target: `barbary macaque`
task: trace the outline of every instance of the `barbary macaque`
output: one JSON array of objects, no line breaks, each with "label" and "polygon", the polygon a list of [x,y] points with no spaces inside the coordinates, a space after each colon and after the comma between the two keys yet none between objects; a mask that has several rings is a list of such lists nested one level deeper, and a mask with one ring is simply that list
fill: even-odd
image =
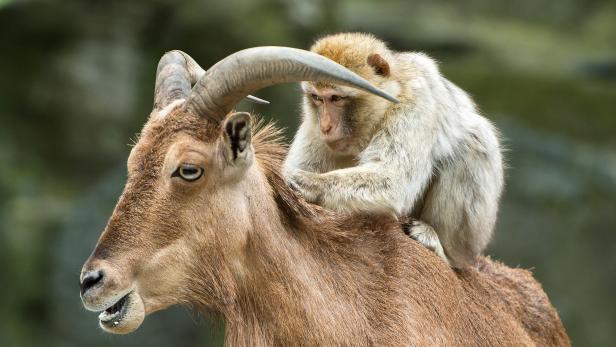
[{"label": "barbary macaque", "polygon": [[302,122],[291,146],[284,170],[289,183],[307,200],[333,210],[350,213],[392,214],[399,218],[413,217],[409,231],[411,236],[431,249],[457,269],[470,266],[487,245],[492,235],[497,215],[498,203],[503,187],[503,163],[497,130],[487,119],[480,115],[472,100],[465,92],[442,76],[433,60],[423,53],[394,52],[383,42],[368,34],[343,33],[322,38],[312,46],[311,51],[327,57],[348,68],[400,101],[396,104],[356,89],[328,83],[303,82]]}]

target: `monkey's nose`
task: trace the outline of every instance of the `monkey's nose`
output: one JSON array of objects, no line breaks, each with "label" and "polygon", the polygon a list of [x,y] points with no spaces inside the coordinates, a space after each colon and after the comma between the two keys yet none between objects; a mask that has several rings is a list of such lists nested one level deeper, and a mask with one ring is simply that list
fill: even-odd
[{"label": "monkey's nose", "polygon": [[321,131],[323,134],[327,134],[331,131],[332,127],[331,123],[326,123],[328,124],[321,124]]}]

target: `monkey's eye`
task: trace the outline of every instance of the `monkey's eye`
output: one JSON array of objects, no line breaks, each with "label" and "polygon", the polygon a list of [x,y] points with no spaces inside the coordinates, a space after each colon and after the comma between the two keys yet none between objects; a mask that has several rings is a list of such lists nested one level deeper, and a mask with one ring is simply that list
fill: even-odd
[{"label": "monkey's eye", "polygon": [[310,96],[315,103],[319,103],[323,101],[323,99],[319,96],[316,94],[310,94]]},{"label": "monkey's eye", "polygon": [[330,98],[331,102],[335,103],[339,103],[345,99],[345,97],[338,95],[332,95]]},{"label": "monkey's eye", "polygon": [[193,182],[199,179],[203,174],[203,169],[197,166],[190,164],[181,164],[173,173],[171,177],[179,177],[188,182]]},{"label": "monkey's eye", "polygon": [[333,102],[331,103],[337,106],[341,106],[344,105],[344,101],[347,97],[345,96],[337,95],[333,95],[328,98]]}]

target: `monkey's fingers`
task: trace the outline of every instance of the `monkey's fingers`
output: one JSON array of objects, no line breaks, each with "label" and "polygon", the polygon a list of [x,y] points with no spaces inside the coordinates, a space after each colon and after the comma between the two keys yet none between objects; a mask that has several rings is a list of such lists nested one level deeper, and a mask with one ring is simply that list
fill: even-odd
[{"label": "monkey's fingers", "polygon": [[301,194],[299,186],[292,180],[290,179],[288,180],[287,181],[287,185],[295,192],[299,194],[300,192]]}]

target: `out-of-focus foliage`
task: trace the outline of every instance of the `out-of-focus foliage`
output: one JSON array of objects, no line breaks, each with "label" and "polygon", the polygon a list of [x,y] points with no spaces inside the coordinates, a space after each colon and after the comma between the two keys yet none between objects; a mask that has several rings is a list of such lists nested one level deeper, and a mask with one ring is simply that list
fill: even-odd
[{"label": "out-of-focus foliage", "polygon": [[[148,1],[0,1],[0,265],[0,346],[12,346],[195,345],[221,345],[221,326],[209,323],[186,309],[176,308],[150,316],[137,333],[120,337],[107,335],[98,330],[96,315],[81,308],[77,285],[79,270],[105,224],[123,185],[129,145],[151,109],[154,73],[158,58],[169,49],[184,49],[206,67],[236,50],[256,45],[280,45],[306,48],[319,35],[341,31],[368,31],[385,39],[397,50],[423,50],[438,59],[446,76],[472,94],[484,113],[500,127],[508,150],[508,185],[503,201],[496,237],[488,253],[512,266],[532,268],[557,308],[575,344],[583,346],[616,344],[616,277],[616,3],[598,0],[438,1],[306,1],[302,0]],[[273,101],[269,107],[242,105],[244,109],[258,111],[288,127],[290,137],[297,124],[298,87],[286,84],[264,90],[258,95]]]}]

